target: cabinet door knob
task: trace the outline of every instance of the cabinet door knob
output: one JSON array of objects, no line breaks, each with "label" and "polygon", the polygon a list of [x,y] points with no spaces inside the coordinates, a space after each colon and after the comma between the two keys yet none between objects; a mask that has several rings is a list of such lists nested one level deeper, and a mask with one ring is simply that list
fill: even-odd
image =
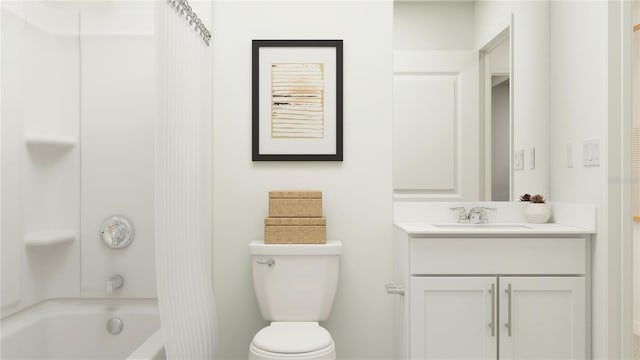
[{"label": "cabinet door knob", "polygon": [[403,285],[401,284],[386,284],[385,286],[387,294],[401,295],[405,295],[405,289]]}]

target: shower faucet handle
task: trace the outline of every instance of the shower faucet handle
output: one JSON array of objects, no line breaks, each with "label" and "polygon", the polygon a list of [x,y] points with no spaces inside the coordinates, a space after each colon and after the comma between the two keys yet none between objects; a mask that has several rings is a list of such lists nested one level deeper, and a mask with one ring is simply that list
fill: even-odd
[{"label": "shower faucet handle", "polygon": [[124,284],[124,279],[121,275],[117,274],[111,277],[106,281],[105,290],[107,294],[112,294],[114,290],[116,290],[122,288]]}]

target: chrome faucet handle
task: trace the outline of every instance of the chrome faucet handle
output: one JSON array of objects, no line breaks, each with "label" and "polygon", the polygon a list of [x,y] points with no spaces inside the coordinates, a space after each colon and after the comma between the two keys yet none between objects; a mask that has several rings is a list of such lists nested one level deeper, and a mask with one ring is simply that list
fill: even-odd
[{"label": "chrome faucet handle", "polygon": [[452,211],[458,211],[458,221],[459,223],[468,222],[469,220],[469,218],[464,207],[453,207],[449,209]]},{"label": "chrome faucet handle", "polygon": [[106,281],[105,290],[107,294],[112,294],[114,290],[116,290],[122,288],[124,284],[124,278],[120,275],[118,274],[111,277]]},{"label": "chrome faucet handle", "polygon": [[498,208],[482,207],[475,207],[471,209],[470,208],[468,217],[470,222],[474,224],[486,224],[488,223],[488,219],[486,211],[487,210],[495,211]]}]

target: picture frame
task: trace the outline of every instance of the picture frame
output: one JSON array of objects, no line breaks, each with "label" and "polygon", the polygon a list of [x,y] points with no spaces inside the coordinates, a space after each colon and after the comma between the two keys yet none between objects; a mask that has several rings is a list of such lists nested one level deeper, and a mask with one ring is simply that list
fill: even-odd
[{"label": "picture frame", "polygon": [[252,40],[252,161],[343,161],[343,40]]}]

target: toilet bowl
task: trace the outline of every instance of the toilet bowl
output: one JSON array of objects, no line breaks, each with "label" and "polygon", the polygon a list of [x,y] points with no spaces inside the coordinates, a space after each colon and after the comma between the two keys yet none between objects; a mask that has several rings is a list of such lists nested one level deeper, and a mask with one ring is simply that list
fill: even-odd
[{"label": "toilet bowl", "polygon": [[336,358],[335,345],[328,331],[320,326],[317,322],[272,322],[270,325],[262,329],[255,335],[250,347],[249,360],[267,359],[321,359],[332,360]]},{"label": "toilet bowl", "polygon": [[336,293],[338,280],[339,261],[342,245],[340,241],[328,241],[324,244],[266,244],[262,241],[252,241],[249,246],[252,262],[252,273],[254,289],[262,317],[266,320],[271,321],[270,325],[260,330],[254,337],[249,347],[249,359],[321,359],[332,360],[336,359],[335,344],[329,332],[317,323],[328,319]]}]

